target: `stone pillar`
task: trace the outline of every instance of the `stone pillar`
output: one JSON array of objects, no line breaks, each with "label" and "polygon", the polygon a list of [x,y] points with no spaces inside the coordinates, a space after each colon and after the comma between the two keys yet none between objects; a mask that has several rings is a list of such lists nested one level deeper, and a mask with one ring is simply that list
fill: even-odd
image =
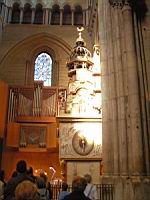
[{"label": "stone pillar", "polygon": [[48,24],[51,24],[51,20],[52,12],[50,8],[49,13],[49,20]]},{"label": "stone pillar", "polygon": [[45,24],[47,25],[49,22],[49,9],[47,7],[45,10]]},{"label": "stone pillar", "polygon": [[11,21],[12,15],[12,9],[13,8],[9,7],[8,12],[8,23],[12,22]]},{"label": "stone pillar", "polygon": [[74,10],[72,8],[71,17],[71,25],[74,25]]},{"label": "stone pillar", "polygon": [[42,19],[42,24],[45,24],[46,11],[46,9],[44,7],[42,10],[43,14]]},{"label": "stone pillar", "polygon": [[[115,110],[116,106],[112,106],[112,104],[115,104],[115,98],[113,102],[112,101],[110,97],[110,91],[114,92],[114,87],[113,74],[112,72],[110,77],[110,68],[113,68],[112,47],[111,34],[111,22],[110,9],[108,5],[108,3],[100,1],[99,2],[99,10],[98,12],[100,16],[103,16],[102,20],[99,20],[99,24],[100,46],[101,51],[100,52],[101,61],[102,77],[102,110],[102,116],[103,120],[102,127],[102,140],[103,148],[102,146],[103,164],[103,173],[105,176],[112,175],[114,170],[114,149],[113,140],[114,140],[112,136],[114,133],[114,129],[116,130],[115,124],[112,126],[115,116],[116,112]],[[106,11],[108,15],[105,15]],[[107,20],[107,25],[106,23]],[[113,118],[112,116],[113,113]]]},{"label": "stone pillar", "polygon": [[8,7],[6,5],[5,8],[4,19],[4,23],[7,23],[8,19]]},{"label": "stone pillar", "polygon": [[63,11],[64,10],[60,9],[60,25],[62,25],[63,15]]},{"label": "stone pillar", "polygon": [[6,5],[2,4],[1,13],[1,17],[3,17],[4,18],[5,6]]},{"label": "stone pillar", "polygon": [[34,23],[35,13],[35,8],[32,8],[31,23],[33,24]]},{"label": "stone pillar", "polygon": [[89,24],[89,10],[87,8],[86,13],[86,26],[90,25]]},{"label": "stone pillar", "polygon": [[23,21],[23,8],[20,8],[20,25]]},{"label": "stone pillar", "polygon": [[127,96],[128,105],[127,120],[128,130],[127,128],[128,134],[127,136],[128,140],[128,153],[129,167],[129,171],[131,175],[141,175],[143,171],[143,164],[142,143],[142,139],[141,118],[140,110],[139,95],[138,80],[137,67],[137,63],[135,50],[134,37],[133,32],[132,13],[131,8],[128,1],[125,1],[122,11],[124,26],[125,47],[126,51],[124,52],[126,57],[126,67],[128,91],[128,98]]},{"label": "stone pillar", "polygon": [[126,117],[125,99],[126,99],[124,84],[124,71],[122,57],[122,36],[121,32],[122,28],[121,26],[123,22],[122,21],[122,13],[121,9],[123,5],[124,4],[118,3],[120,4],[116,4],[111,7],[112,30],[113,53],[114,72],[113,70],[113,72],[115,80],[115,96],[113,96],[114,101],[116,99],[115,103],[116,107],[116,118],[114,123],[116,123],[116,131],[114,132],[115,136],[114,141],[114,156],[115,160],[114,167],[114,174],[119,175],[117,174],[123,175],[127,175],[128,173],[128,163],[127,146]]},{"label": "stone pillar", "polygon": [[86,24],[86,10],[83,10],[83,26],[87,25]]}]

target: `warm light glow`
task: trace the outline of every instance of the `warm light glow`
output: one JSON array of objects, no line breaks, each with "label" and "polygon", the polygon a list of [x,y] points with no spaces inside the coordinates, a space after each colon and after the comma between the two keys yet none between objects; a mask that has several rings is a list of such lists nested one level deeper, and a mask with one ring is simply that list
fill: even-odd
[{"label": "warm light glow", "polygon": [[41,173],[45,173],[43,174],[47,175],[47,172],[42,169],[36,169],[34,170],[35,174],[39,176],[40,174]]},{"label": "warm light glow", "polygon": [[93,61],[94,62],[93,71],[95,73],[100,73],[101,71],[100,60],[100,56],[99,47],[96,45],[94,45]]},{"label": "warm light glow", "polygon": [[52,181],[56,172],[56,170],[51,166],[48,168],[53,171],[52,174],[51,179]]},{"label": "warm light glow", "polygon": [[80,124],[81,123],[73,125],[76,127],[73,127],[77,130],[80,130],[81,135],[85,137],[88,141],[89,142],[94,140],[95,145],[99,145],[100,143],[102,146],[102,123],[84,123]]},{"label": "warm light glow", "polygon": [[53,172],[57,171],[52,167],[50,165],[49,169],[55,171]]}]

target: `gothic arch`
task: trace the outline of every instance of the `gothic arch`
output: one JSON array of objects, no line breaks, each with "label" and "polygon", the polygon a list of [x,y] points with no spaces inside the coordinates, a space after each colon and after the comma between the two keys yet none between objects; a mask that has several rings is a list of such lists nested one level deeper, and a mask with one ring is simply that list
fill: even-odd
[{"label": "gothic arch", "polygon": [[[71,47],[64,41],[56,36],[45,33],[41,33],[39,34],[33,35],[21,41],[10,49],[8,51],[5,55],[1,61],[1,68],[0,66],[2,79],[7,82],[13,84],[11,83],[15,82],[15,78],[13,80],[9,77],[7,81],[7,70],[12,70],[12,66],[16,66],[17,59],[21,60],[21,64],[17,65],[19,67],[18,70],[23,72],[23,74],[19,77],[20,83],[21,84],[32,85],[33,83],[34,78],[33,74],[34,70],[34,60],[38,53],[42,52],[43,51],[48,52],[51,56],[52,57],[54,66],[53,67],[54,71],[52,71],[53,75],[55,76],[53,81],[52,84],[54,86],[58,84],[59,77],[59,73],[62,73],[57,71],[59,67],[60,63],[62,65],[62,59],[66,58],[66,60],[69,56],[71,49]],[[65,61],[63,61],[63,67],[65,67]],[[64,69],[61,66],[60,71]],[[12,61],[14,57],[16,61]],[[16,75],[18,74],[14,74],[14,77],[18,76]],[[15,72],[13,70],[12,73],[14,73]],[[66,75],[67,77],[67,72]]]},{"label": "gothic arch", "polygon": [[71,9],[70,5],[66,4],[65,6],[64,4],[63,11],[63,25],[71,25],[71,15],[72,17]]},{"label": "gothic arch", "polygon": [[58,4],[56,4],[52,6],[52,10],[51,23],[53,25],[59,25],[60,21],[60,8]]},{"label": "gothic arch", "polygon": [[43,8],[42,4],[38,3],[36,6],[35,13],[34,23],[37,24],[42,24],[43,22]]},{"label": "gothic arch", "polygon": [[20,21],[20,4],[17,2],[16,2],[13,4],[12,13],[11,23],[19,23]]},{"label": "gothic arch", "polygon": [[48,56],[49,54],[52,60],[52,85],[57,85],[57,80],[54,79],[55,75],[57,72],[58,71],[57,66],[55,60],[56,60],[56,56],[54,50],[47,46],[41,46],[39,47],[38,47],[32,50],[29,55],[28,60],[26,64],[26,84],[28,84],[28,82],[33,82],[34,80],[34,70],[35,60],[39,54],[43,52],[48,54]]},{"label": "gothic arch", "polygon": [[27,3],[24,5],[23,16],[23,23],[27,24],[30,23],[31,23],[32,12],[31,5],[32,4]]},{"label": "gothic arch", "polygon": [[80,5],[76,5],[75,7],[74,14],[74,25],[83,25],[83,11],[81,6]]}]

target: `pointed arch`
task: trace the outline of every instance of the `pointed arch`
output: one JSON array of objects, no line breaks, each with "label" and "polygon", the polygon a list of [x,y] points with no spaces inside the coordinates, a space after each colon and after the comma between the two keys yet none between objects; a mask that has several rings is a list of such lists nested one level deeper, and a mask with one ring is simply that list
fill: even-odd
[{"label": "pointed arch", "polygon": [[23,17],[23,23],[27,24],[31,23],[31,19],[32,13],[31,5],[28,3],[27,2],[24,6]]},{"label": "pointed arch", "polygon": [[13,4],[12,13],[11,23],[19,23],[20,21],[20,4],[16,2],[16,3]]},{"label": "pointed arch", "polygon": [[63,13],[63,25],[71,25],[71,17],[72,15],[70,6],[68,4],[64,6]]},{"label": "pointed arch", "polygon": [[60,23],[60,9],[59,5],[55,4],[54,6],[53,4],[52,10],[51,23],[51,25],[59,25]]},{"label": "pointed arch", "polygon": [[43,81],[44,85],[47,86],[51,86],[52,80],[51,81],[52,77],[52,60],[51,56],[46,52],[44,51],[37,55],[37,56],[34,63],[34,80],[37,81],[35,80]]},{"label": "pointed arch", "polygon": [[42,24],[43,22],[43,10],[42,3],[41,5],[40,3],[36,5],[35,14],[34,23],[37,24]]},{"label": "pointed arch", "polygon": [[83,25],[83,11],[81,6],[80,5],[76,5],[78,6],[75,6],[74,15],[74,25]]}]

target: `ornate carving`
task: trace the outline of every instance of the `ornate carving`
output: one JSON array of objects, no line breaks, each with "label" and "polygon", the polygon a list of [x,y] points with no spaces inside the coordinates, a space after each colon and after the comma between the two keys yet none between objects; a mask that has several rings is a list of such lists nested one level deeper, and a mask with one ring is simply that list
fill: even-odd
[{"label": "ornate carving", "polygon": [[[67,63],[68,71],[68,75],[70,78],[69,82],[68,93],[66,102],[66,106],[65,113],[69,114],[73,116],[86,116],[87,118],[87,115],[94,116],[99,116],[100,118],[100,112],[99,107],[101,106],[98,106],[98,111],[97,109],[97,105],[95,108],[96,97],[98,96],[96,93],[95,82],[96,78],[94,76],[94,70],[93,68],[94,64],[91,53],[90,52],[86,47],[86,45],[83,38],[82,37],[82,31],[85,29],[82,27],[78,28],[77,28],[79,36],[78,37],[76,41],[76,46],[74,47],[70,57],[70,61],[68,62]],[[95,66],[100,68],[100,63]],[[97,47],[97,55],[99,54],[98,49]],[[100,79],[99,81],[96,82],[100,82]],[[95,48],[96,50],[96,45]]]},{"label": "ornate carving", "polygon": [[21,126],[20,141],[20,147],[22,148],[26,148],[30,147],[35,148],[45,148],[46,146],[46,127],[34,126]]},{"label": "ornate carving", "polygon": [[122,8],[124,6],[131,6],[132,4],[132,0],[109,0],[110,5],[114,7],[118,7]]},{"label": "ornate carving", "polygon": [[124,0],[109,0],[110,5],[114,7],[121,7],[122,9],[124,2]]},{"label": "ornate carving", "polygon": [[[94,123],[94,124],[87,122],[83,122],[85,123],[73,123],[75,124],[69,123],[61,123],[59,128],[60,134],[60,138],[59,155],[60,159],[72,159],[76,158],[76,159],[80,158],[99,159],[102,155],[102,145],[100,141],[98,143],[97,141],[95,142],[96,135],[99,135],[100,126],[99,123]],[[85,129],[87,129],[89,134],[85,133]],[[89,130],[93,130],[95,129],[94,133],[90,133],[92,132]],[[85,137],[78,137],[79,136],[80,136],[80,135]],[[96,129],[94,128],[97,127]]]},{"label": "ornate carving", "polygon": [[124,5],[131,5],[132,4],[132,0],[124,0]]}]

